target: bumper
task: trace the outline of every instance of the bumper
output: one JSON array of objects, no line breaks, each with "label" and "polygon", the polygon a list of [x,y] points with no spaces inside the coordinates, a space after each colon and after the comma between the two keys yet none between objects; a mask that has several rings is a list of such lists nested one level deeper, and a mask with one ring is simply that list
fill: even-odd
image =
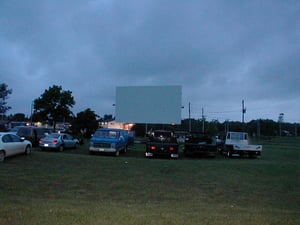
[{"label": "bumper", "polygon": [[145,152],[145,157],[150,157],[161,156],[165,156],[173,158],[179,158],[179,154],[174,152],[175,153],[165,152]]},{"label": "bumper", "polygon": [[49,148],[58,149],[60,145],[46,144],[39,144],[40,149],[41,148],[46,148],[44,149]]},{"label": "bumper", "polygon": [[109,148],[95,147],[89,147],[89,151],[92,152],[100,152],[111,153],[115,153],[117,150],[114,148]]}]

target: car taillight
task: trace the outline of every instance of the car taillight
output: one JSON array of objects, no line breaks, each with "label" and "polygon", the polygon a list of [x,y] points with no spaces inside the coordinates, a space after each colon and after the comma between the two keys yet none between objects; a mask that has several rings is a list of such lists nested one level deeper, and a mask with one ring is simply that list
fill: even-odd
[{"label": "car taillight", "polygon": [[156,146],[151,146],[150,149],[154,151],[155,149],[156,151]]},{"label": "car taillight", "polygon": [[174,151],[176,149],[172,146],[170,146],[169,150],[172,151]]},{"label": "car taillight", "polygon": [[53,140],[52,143],[53,144],[57,144],[57,140]]},{"label": "car taillight", "polygon": [[40,138],[39,143],[42,143],[43,141],[43,139],[41,139]]}]

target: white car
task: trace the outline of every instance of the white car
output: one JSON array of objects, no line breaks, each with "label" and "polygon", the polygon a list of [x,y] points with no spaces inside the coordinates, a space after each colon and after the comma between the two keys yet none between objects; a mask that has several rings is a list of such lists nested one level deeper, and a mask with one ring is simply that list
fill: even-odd
[{"label": "white car", "polygon": [[0,132],[0,162],[3,162],[5,158],[11,156],[19,154],[23,154],[27,155],[31,153],[31,151],[32,145],[30,141],[24,140],[23,140],[18,136],[14,134],[10,133]]}]

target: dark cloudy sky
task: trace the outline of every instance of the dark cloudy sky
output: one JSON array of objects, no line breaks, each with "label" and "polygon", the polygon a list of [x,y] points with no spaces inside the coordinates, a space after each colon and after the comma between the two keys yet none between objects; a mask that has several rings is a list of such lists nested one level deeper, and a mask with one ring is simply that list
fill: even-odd
[{"label": "dark cloudy sky", "polygon": [[52,85],[61,85],[63,89],[72,91],[76,104],[72,110],[75,114],[88,108],[92,109],[99,115],[114,114],[115,91],[117,86],[162,85],[182,85],[182,117],[187,119],[189,101],[191,106],[191,117],[200,118],[202,108],[207,119],[230,120],[241,121],[241,111],[243,99],[247,110],[244,120],[260,119],[272,119],[277,121],[280,113],[284,113],[285,122],[300,122],[300,0],[169,0],[24,0],[0,0],[0,83],[6,83],[13,91],[7,103],[13,108],[7,114],[22,113],[30,115],[31,102]]}]

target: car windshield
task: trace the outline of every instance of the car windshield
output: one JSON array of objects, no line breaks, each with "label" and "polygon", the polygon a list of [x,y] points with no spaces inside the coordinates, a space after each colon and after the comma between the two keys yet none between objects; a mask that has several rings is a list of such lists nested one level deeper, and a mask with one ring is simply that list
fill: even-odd
[{"label": "car windshield", "polygon": [[21,128],[17,131],[19,136],[27,136],[31,134],[31,128]]},{"label": "car windshield", "polygon": [[58,138],[60,135],[61,134],[53,133],[46,136],[48,138]]},{"label": "car windshield", "polygon": [[94,135],[95,137],[108,138],[118,138],[119,136],[119,131],[109,130],[99,130],[97,131],[96,131]]},{"label": "car windshield", "polygon": [[160,131],[156,131],[154,134],[155,137],[161,137],[159,136],[168,137],[172,137],[172,133],[170,132]]},{"label": "car windshield", "polygon": [[12,132],[16,132],[23,127],[17,126],[9,130]]},{"label": "car windshield", "polygon": [[247,140],[247,134],[245,133],[229,133],[227,138],[235,140]]}]

